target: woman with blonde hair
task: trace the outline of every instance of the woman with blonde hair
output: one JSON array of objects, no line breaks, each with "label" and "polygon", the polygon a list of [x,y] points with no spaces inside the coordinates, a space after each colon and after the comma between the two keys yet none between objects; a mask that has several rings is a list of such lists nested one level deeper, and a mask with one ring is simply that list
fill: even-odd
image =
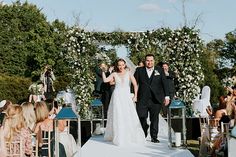
[{"label": "woman with blonde hair", "polygon": [[[53,125],[53,118],[52,120],[49,116],[49,111],[47,106],[45,102],[43,101],[39,101],[41,102],[36,102],[35,104],[36,122],[36,126],[34,132],[35,133],[37,134],[37,138],[39,142],[39,147],[46,147],[43,145],[42,136],[42,131],[46,131],[50,133],[51,135],[51,151],[51,156],[53,156],[53,152],[54,142],[53,138],[54,134]],[[60,157],[66,157],[66,154],[64,146],[60,143],[59,144],[59,153]],[[46,156],[48,155],[48,151],[44,149],[40,149],[42,150],[41,153],[42,156]],[[53,108],[52,110],[54,110]]]},{"label": "woman with blonde hair", "polygon": [[33,104],[29,102],[25,102],[21,104],[21,106],[23,110],[23,114],[26,124],[27,127],[32,131],[34,130],[36,122],[36,117]]},{"label": "woman with blonde hair", "polygon": [[[16,104],[14,104],[8,108],[6,112],[6,116],[4,120],[3,132],[4,132],[4,141],[11,144],[13,141],[17,141],[22,140],[23,146],[22,145],[24,154],[31,157],[34,156],[32,152],[33,150],[30,132],[26,126],[25,123],[23,115],[22,107]],[[19,152],[20,152],[20,147],[16,147],[18,148],[12,148],[16,153]],[[6,145],[7,150],[8,150],[10,145],[7,144]]]},{"label": "woman with blonde hair", "polygon": [[53,120],[49,118],[49,111],[47,106],[45,102],[43,101],[39,101],[41,102],[36,102],[35,105],[36,122],[36,126],[34,131],[36,134],[39,133],[40,130],[47,131],[53,131]]}]

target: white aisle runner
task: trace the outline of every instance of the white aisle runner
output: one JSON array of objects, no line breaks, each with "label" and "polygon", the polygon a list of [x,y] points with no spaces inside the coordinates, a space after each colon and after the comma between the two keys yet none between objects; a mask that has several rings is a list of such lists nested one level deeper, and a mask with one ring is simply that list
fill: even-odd
[{"label": "white aisle runner", "polygon": [[[175,148],[169,148],[168,145],[168,125],[167,123],[162,116],[159,116],[159,129],[158,138],[160,141],[160,143],[154,143],[150,142],[150,138],[151,140],[150,133],[147,138],[147,143],[143,146],[137,146],[121,147],[114,145],[110,142],[108,142],[104,141],[103,136],[103,135],[91,137],[83,146],[82,148],[81,155],[83,157],[194,157],[192,153],[187,149]],[[149,121],[148,119],[148,123],[150,123]],[[174,136],[173,134],[172,132],[172,136]]]},{"label": "white aisle runner", "polygon": [[147,139],[147,143],[143,146],[139,146],[121,147],[116,146],[109,142],[104,141],[103,136],[101,135],[99,136],[94,136],[89,139],[82,148],[81,156],[84,157],[194,157],[188,149],[180,149],[174,148],[170,149],[168,146],[168,141],[166,137],[159,137],[160,143],[154,143],[150,142],[150,139]]}]

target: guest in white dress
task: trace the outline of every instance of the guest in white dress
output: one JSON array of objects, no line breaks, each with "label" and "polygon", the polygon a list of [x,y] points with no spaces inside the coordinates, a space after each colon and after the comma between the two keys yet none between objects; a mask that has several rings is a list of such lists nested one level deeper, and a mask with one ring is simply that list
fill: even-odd
[{"label": "guest in white dress", "polygon": [[[108,82],[114,79],[115,81],[115,88],[112,95],[109,106],[108,113],[107,124],[104,139],[107,141],[112,141],[116,145],[120,146],[135,145],[144,145],[146,140],[145,141],[145,136],[142,128],[136,111],[134,102],[138,101],[137,100],[137,93],[138,87],[135,79],[131,73],[126,69],[126,63],[124,59],[118,59],[116,66],[116,70],[110,76],[106,78],[105,73],[102,73],[103,81]],[[131,96],[130,89],[130,82],[132,82],[134,89],[134,93],[133,97]]]}]

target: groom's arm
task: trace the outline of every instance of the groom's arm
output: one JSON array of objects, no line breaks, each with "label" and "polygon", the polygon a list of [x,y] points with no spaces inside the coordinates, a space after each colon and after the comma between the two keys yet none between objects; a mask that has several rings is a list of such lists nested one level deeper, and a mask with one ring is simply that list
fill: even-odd
[{"label": "groom's arm", "polygon": [[140,67],[137,67],[135,71],[134,76],[136,80],[137,84],[139,84],[139,75]]},{"label": "groom's arm", "polygon": [[[134,77],[136,81],[138,87],[139,81],[139,72],[140,68],[138,66],[135,70]],[[134,88],[133,84],[131,84],[131,92],[133,93],[135,89]]]}]

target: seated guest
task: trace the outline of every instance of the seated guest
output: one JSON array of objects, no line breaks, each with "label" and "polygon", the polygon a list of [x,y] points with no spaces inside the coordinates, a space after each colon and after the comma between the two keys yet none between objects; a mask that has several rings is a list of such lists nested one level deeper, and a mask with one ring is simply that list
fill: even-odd
[{"label": "seated guest", "polygon": [[[217,110],[214,118],[218,120],[219,120],[219,124],[221,125],[221,122],[225,123],[229,123],[233,118],[235,121],[236,107],[236,88],[235,86],[232,88],[233,90],[230,95],[229,94],[225,100],[226,106],[226,108],[224,109]],[[217,152],[222,151],[226,157],[227,155],[227,148],[226,137],[222,136],[223,135],[219,133],[216,139],[213,143],[212,150],[212,154],[213,156],[215,151]]]},{"label": "seated guest", "polygon": [[75,154],[78,154],[78,149],[74,138],[68,131],[69,128],[68,128],[66,124],[68,122],[65,120],[59,120],[58,128],[60,132],[59,135],[60,139],[60,143],[64,146],[66,152],[66,156],[69,157],[75,156]]},{"label": "seated guest", "polygon": [[[39,145],[39,154],[43,156],[48,156],[48,150],[42,148],[47,146],[43,145],[42,136],[42,131],[46,131],[50,133],[52,139],[54,138],[53,125],[53,118],[52,120],[49,116],[49,111],[47,106],[45,102],[41,101],[35,103],[36,123],[36,126],[34,132],[35,133],[36,133]],[[62,144],[59,144],[59,151],[60,157],[66,157],[66,155],[64,147]],[[53,154],[54,150],[55,142],[56,141],[52,140],[51,145],[51,156],[55,156]]]},{"label": "seated guest", "polygon": [[[214,117],[216,120],[220,120],[224,115],[229,116],[231,118],[234,114],[234,110],[233,105],[235,104],[236,98],[236,87],[235,85],[232,89],[232,91],[228,96],[223,99],[223,97],[220,97],[220,104],[221,108],[216,111],[215,114],[213,113],[211,109],[208,108],[207,111],[209,115]],[[225,108],[222,108],[222,106],[225,106]]]},{"label": "seated guest", "polygon": [[26,124],[26,125],[31,131],[32,133],[34,129],[36,124],[36,117],[33,104],[29,102],[25,102],[21,104],[23,110],[23,114]]},{"label": "seated guest", "polygon": [[[34,156],[33,153],[33,149],[31,139],[31,135],[29,129],[26,127],[23,115],[22,107],[18,105],[14,104],[15,105],[12,105],[7,109],[4,121],[3,129],[0,130],[4,132],[3,134],[1,133],[4,137],[5,142],[7,142],[10,144],[5,144],[6,150],[13,149],[11,150],[15,152],[13,153],[19,153],[20,151],[20,147],[18,147],[14,148],[10,147],[11,143],[15,141],[19,141],[22,140],[23,146],[23,151],[26,156],[30,156],[30,157]],[[0,148],[3,149],[5,148]]]},{"label": "seated guest", "polygon": [[12,105],[12,102],[8,100],[2,100],[0,103],[0,126],[3,122],[3,118],[4,119],[7,108],[11,105]]},{"label": "seated guest", "polygon": [[[38,102],[35,104],[37,124],[36,123],[35,131],[33,132],[37,133],[37,138],[38,136],[39,143],[42,143],[42,136],[40,130],[43,131],[49,131],[52,133],[52,137],[54,136],[53,129],[53,119],[50,117],[56,117],[54,116],[50,116],[49,113],[51,114],[57,114],[58,110],[57,109],[53,107],[50,112],[49,111],[47,106],[46,103],[41,101],[42,102]],[[67,132],[66,121],[64,120],[59,120],[59,137],[60,135],[59,151],[60,157],[66,156],[69,157],[76,153],[77,151],[76,147],[76,143],[72,135]],[[41,153],[45,154],[48,152],[43,152]],[[54,147],[53,143],[52,145],[52,149]],[[42,144],[38,145],[41,146],[42,146]]]},{"label": "seated guest", "polygon": [[[77,128],[76,124],[72,123],[76,121],[73,121],[63,120],[59,120],[58,122],[59,138],[60,138],[59,142],[64,146],[66,153],[67,157],[78,156],[79,151],[75,141],[76,136],[75,138],[70,134],[72,133],[75,132],[77,133]],[[71,105],[70,104],[63,104],[62,107],[66,107]],[[60,109],[59,109],[54,113],[56,114],[60,112]],[[71,133],[70,133],[69,134],[69,130],[70,130]],[[68,124],[70,125],[67,125]]]}]

